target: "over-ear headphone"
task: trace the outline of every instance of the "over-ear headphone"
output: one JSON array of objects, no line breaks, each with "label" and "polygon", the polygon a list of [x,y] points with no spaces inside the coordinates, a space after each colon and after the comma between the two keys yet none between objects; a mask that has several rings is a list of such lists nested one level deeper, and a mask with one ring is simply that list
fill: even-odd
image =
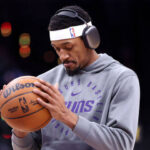
[{"label": "over-ear headphone", "polygon": [[86,47],[92,49],[96,49],[100,44],[100,35],[97,29],[94,25],[90,26],[87,23],[83,18],[79,16],[77,12],[71,9],[62,9],[58,10],[55,14],[55,15],[59,15],[66,16],[73,18],[77,18],[81,20],[82,21],[87,25],[83,31],[82,36],[83,41]]}]

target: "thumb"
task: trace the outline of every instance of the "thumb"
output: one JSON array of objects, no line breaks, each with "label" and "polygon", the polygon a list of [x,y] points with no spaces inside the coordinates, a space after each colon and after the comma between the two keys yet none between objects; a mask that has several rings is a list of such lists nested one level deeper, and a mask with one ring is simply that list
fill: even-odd
[{"label": "thumb", "polygon": [[7,88],[6,87],[6,85],[3,85],[3,89]]}]

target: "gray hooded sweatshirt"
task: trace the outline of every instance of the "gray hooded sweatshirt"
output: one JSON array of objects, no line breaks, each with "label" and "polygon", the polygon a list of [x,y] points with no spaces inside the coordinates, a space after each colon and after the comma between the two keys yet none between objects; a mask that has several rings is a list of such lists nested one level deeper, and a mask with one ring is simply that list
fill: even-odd
[{"label": "gray hooded sweatshirt", "polygon": [[137,76],[134,71],[124,66],[114,59],[106,54],[100,54],[100,56],[95,62],[81,70],[77,74],[70,76],[67,74],[65,69],[63,65],[60,65],[45,73],[38,76],[40,78],[52,84],[59,83],[59,90],[65,98],[66,107],[79,116],[78,121],[73,131],[63,123],[53,118],[48,125],[41,129],[41,135],[32,133],[28,134],[25,138],[18,138],[13,133],[12,138],[12,144],[14,150],[38,150],[37,145],[39,142],[35,139],[41,137],[42,141],[41,150],[132,150],[134,146],[135,141],[138,122],[139,110],[140,93],[139,82]]}]

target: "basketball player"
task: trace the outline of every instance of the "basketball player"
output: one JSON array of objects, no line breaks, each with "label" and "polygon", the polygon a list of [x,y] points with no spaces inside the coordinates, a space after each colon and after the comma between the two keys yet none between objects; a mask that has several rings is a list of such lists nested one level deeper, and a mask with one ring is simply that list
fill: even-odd
[{"label": "basketball player", "polygon": [[41,80],[40,82],[36,82],[35,85],[43,90],[41,91],[34,89],[33,92],[49,102],[45,102],[38,98],[38,102],[49,110],[53,118],[45,128],[41,129],[41,134],[29,133],[21,132],[13,129],[12,140],[12,145],[14,150],[34,150],[38,149],[37,144],[38,146],[37,138],[41,137],[42,141],[41,148],[43,150],[117,150],[133,150],[134,147],[138,122],[139,110],[139,96],[140,98],[139,82],[137,76],[134,71],[126,67],[105,53],[97,54],[95,50],[100,43],[99,33],[94,25],[92,25],[91,19],[87,12],[77,6],[67,6],[60,10],[58,10],[50,20],[49,29],[51,44],[62,62],[62,64],[38,76]]}]

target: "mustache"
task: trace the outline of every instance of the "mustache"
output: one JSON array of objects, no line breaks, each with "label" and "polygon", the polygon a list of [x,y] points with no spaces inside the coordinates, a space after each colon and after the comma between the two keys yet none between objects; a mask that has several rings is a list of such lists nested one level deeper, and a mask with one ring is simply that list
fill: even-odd
[{"label": "mustache", "polygon": [[73,63],[76,64],[76,61],[70,60],[71,61],[67,60],[66,60],[62,62],[64,63],[63,64]]}]

